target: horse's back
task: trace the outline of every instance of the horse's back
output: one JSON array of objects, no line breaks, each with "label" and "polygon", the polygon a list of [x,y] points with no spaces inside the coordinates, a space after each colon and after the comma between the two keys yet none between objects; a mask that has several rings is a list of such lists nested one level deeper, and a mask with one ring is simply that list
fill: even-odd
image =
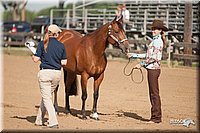
[{"label": "horse's back", "polygon": [[75,44],[79,41],[77,40],[79,40],[83,37],[82,34],[76,31],[72,30],[63,29],[62,32],[61,32],[59,37],[58,40],[64,44],[66,46],[71,46],[72,43]]},{"label": "horse's back", "polygon": [[79,42],[83,36],[78,32],[73,30],[69,30],[63,29],[58,39],[58,40],[64,44],[66,50],[68,62],[66,66],[64,66],[64,68],[74,70],[75,68],[75,63],[76,65],[75,59],[76,53],[78,48]]}]

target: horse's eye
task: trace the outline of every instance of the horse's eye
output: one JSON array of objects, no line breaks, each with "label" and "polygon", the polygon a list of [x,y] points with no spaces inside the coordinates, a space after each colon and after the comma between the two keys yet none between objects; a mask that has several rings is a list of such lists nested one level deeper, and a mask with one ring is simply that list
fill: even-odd
[{"label": "horse's eye", "polygon": [[116,31],[114,32],[118,34],[120,32]]}]

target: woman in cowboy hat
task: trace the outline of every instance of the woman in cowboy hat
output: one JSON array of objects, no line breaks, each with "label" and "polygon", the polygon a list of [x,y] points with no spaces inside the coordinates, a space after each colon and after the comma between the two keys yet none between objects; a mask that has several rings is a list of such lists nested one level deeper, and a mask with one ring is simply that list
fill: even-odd
[{"label": "woman in cowboy hat", "polygon": [[[163,21],[155,19],[152,24],[147,26],[149,28],[151,28],[152,33],[153,37],[152,42],[148,45],[148,49],[146,54],[145,55],[146,60],[142,61],[140,61],[140,63],[135,66],[135,68],[139,68],[143,67],[147,69],[147,75],[149,90],[149,94],[151,105],[152,105],[151,110],[151,115],[150,122],[157,123],[159,123],[163,120],[161,120],[162,115],[161,108],[161,102],[159,94],[159,88],[158,79],[160,75],[161,70],[160,69],[160,62],[162,57],[162,53],[163,47],[167,46],[166,45],[164,33],[164,31],[168,31],[168,28],[164,26]],[[134,57],[144,58],[143,54],[128,53],[127,55],[130,59],[130,57],[136,58]]]}]

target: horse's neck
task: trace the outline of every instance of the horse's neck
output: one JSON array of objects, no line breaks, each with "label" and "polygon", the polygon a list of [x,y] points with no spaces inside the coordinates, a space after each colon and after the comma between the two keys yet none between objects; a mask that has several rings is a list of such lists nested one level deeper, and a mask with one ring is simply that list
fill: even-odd
[{"label": "horse's neck", "polygon": [[100,54],[104,53],[105,50],[107,45],[108,30],[108,25],[109,25],[108,23],[104,25],[99,29],[97,30],[92,33],[93,39],[94,39],[92,45],[93,43],[93,48],[97,50],[99,53]]}]

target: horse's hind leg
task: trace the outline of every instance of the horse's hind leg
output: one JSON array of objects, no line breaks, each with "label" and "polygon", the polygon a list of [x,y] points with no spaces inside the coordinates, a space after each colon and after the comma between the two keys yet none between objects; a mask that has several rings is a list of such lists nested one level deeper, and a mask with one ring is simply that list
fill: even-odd
[{"label": "horse's hind leg", "polygon": [[70,109],[69,100],[69,91],[67,89],[67,72],[68,71],[64,70],[64,77],[65,91],[65,103],[66,101],[65,106],[65,112],[66,114],[70,113]]},{"label": "horse's hind leg", "polygon": [[81,96],[82,100],[82,119],[87,119],[86,115],[85,106],[85,102],[87,98],[87,85],[88,75],[86,74],[82,74],[81,76],[81,80],[82,94],[82,98]]},{"label": "horse's hind leg", "polygon": [[59,114],[58,109],[57,95],[59,84],[54,91],[54,107],[57,114]]},{"label": "horse's hind leg", "polygon": [[94,120],[99,120],[98,114],[97,111],[97,102],[99,95],[99,87],[104,77],[104,76],[103,72],[100,76],[96,77],[94,77],[94,89],[93,97],[94,99],[93,104],[93,108],[92,112],[93,110],[92,118],[96,119]]},{"label": "horse's hind leg", "polygon": [[[66,113],[65,111],[66,114],[70,113],[70,108],[69,99],[69,95],[72,95],[70,93],[70,89],[73,89],[71,87],[74,82],[74,81],[76,78],[76,74],[72,73],[68,73],[68,72],[64,70],[64,75],[65,89],[65,93],[66,107],[65,105]],[[75,89],[77,89],[76,87]]]}]

